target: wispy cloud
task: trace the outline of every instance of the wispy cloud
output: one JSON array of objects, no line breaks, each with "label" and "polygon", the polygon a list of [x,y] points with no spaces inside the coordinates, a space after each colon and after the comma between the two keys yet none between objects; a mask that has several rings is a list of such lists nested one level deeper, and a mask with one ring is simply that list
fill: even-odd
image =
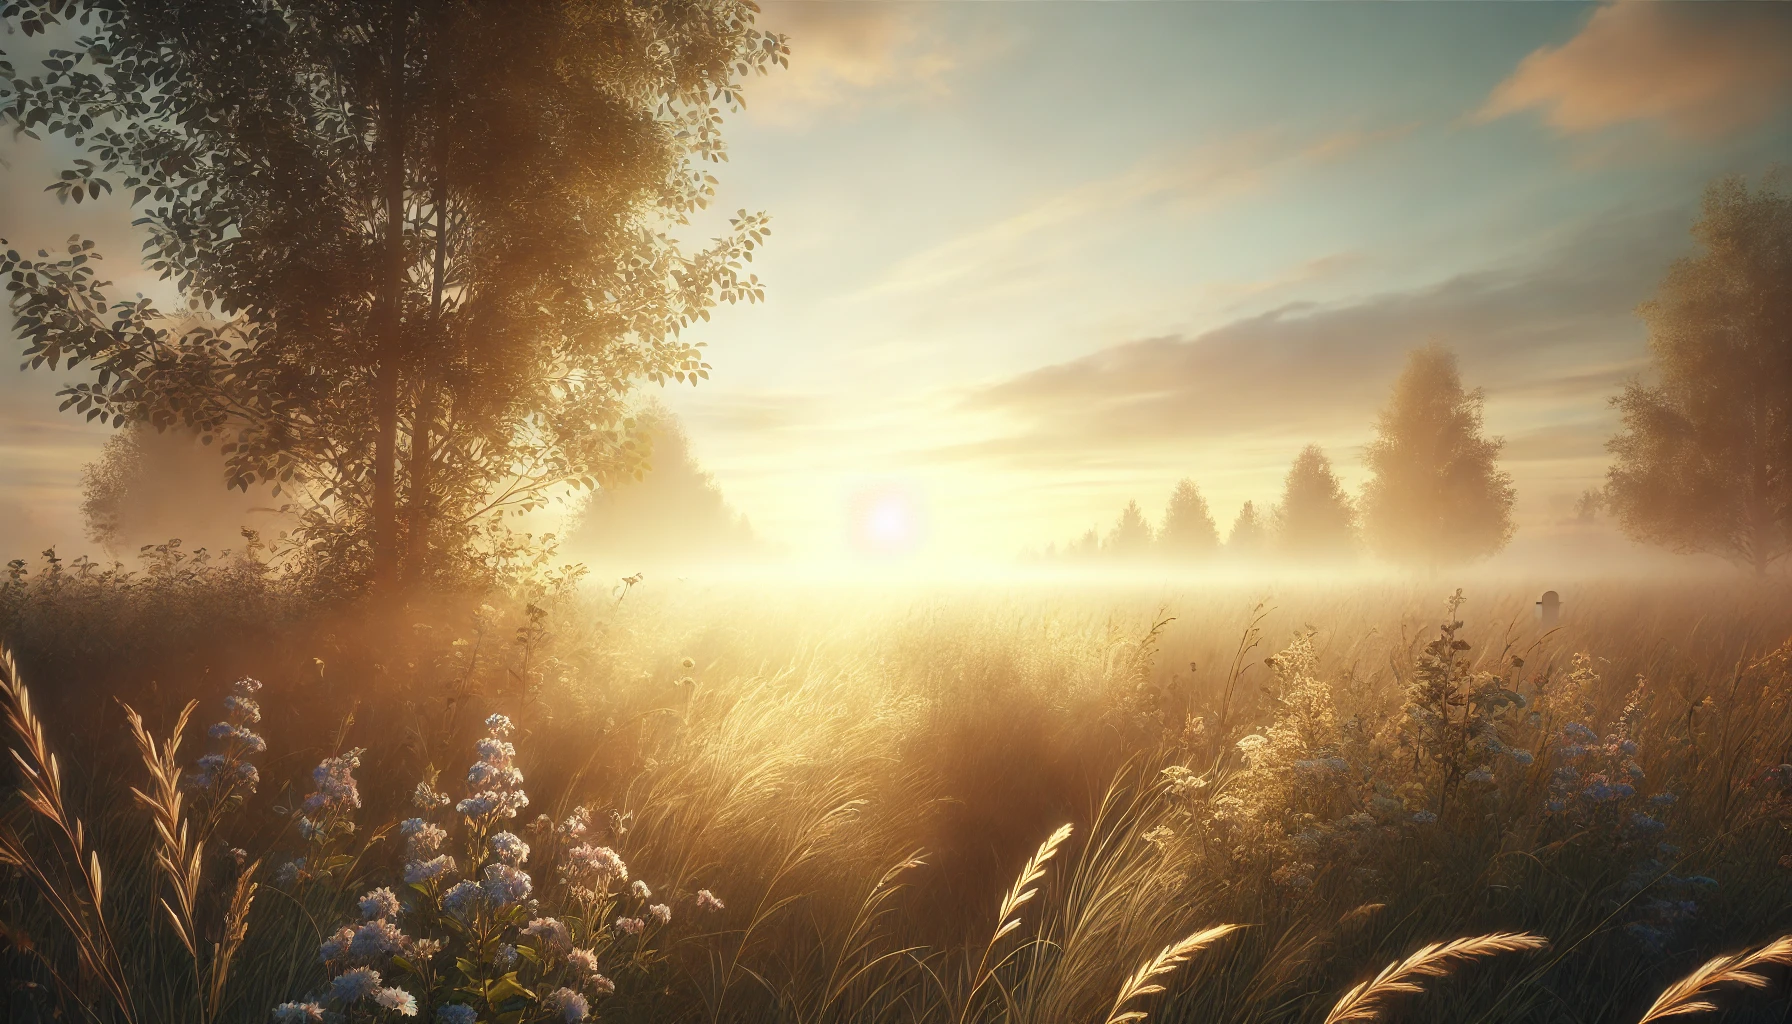
[{"label": "wispy cloud", "polygon": [[851,113],[868,106],[895,101],[940,100],[950,95],[950,76],[967,61],[969,50],[942,28],[939,10],[926,5],[868,2],[773,2],[765,4],[761,24],[769,31],[785,33],[791,42],[790,66],[751,84],[749,110],[757,121],[784,126],[807,125],[824,113]]},{"label": "wispy cloud", "polygon": [[1674,212],[1604,224],[1525,265],[1466,273],[1428,287],[1334,305],[1292,304],[1191,337],[1163,335],[1112,346],[1082,358],[1034,370],[971,394],[963,411],[1007,421],[1008,431],[940,454],[1038,466],[1077,451],[1092,455],[1201,444],[1230,445],[1249,439],[1355,436],[1365,432],[1407,350],[1437,338],[1460,350],[1472,384],[1483,384],[1515,409],[1544,408],[1564,401],[1601,408],[1598,398],[1639,367],[1641,333],[1630,312],[1681,245],[1681,215]]},{"label": "wispy cloud", "polygon": [[1620,0],[1598,8],[1578,34],[1561,46],[1547,46],[1530,53],[1493,92],[1477,115],[1485,121],[1535,109],[1561,134],[1584,133],[1632,122],[1655,122],[1682,138],[1713,139],[1731,135],[1765,122],[1792,101],[1792,3],[1679,3]]},{"label": "wispy cloud", "polygon": [[1296,169],[1334,163],[1369,147],[1406,136],[1417,126],[1407,125],[1378,131],[1347,130],[1310,138],[1292,138],[1282,131],[1251,131],[1146,157],[1120,172],[1050,192],[1009,213],[898,260],[882,278],[853,297],[885,297],[947,288],[986,297],[1007,282],[1019,282],[1029,290],[1038,290],[1040,266],[1058,256],[1075,261],[1094,234],[1122,231],[1127,217],[1191,217],[1268,188],[1272,180]]}]

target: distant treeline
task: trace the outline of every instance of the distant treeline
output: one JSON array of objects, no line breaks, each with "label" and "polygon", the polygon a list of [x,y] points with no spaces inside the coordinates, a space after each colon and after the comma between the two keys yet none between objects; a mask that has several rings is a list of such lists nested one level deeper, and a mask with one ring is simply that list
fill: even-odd
[{"label": "distant treeline", "polygon": [[1483,392],[1464,390],[1454,353],[1435,343],[1412,352],[1377,423],[1377,439],[1368,446],[1366,460],[1373,476],[1354,500],[1345,490],[1319,445],[1302,448],[1287,473],[1280,501],[1265,510],[1254,501],[1244,502],[1223,541],[1209,506],[1194,479],[1183,479],[1174,488],[1161,527],[1154,529],[1135,501],[1129,502],[1105,535],[1093,527],[1069,546],[1047,548],[1046,558],[1106,558],[1118,560],[1195,560],[1223,555],[1253,558],[1274,556],[1318,564],[1355,558],[1365,547],[1392,561],[1420,564],[1452,564],[1484,557],[1501,549],[1512,538],[1515,492],[1510,476],[1497,466],[1503,439],[1482,436]]}]

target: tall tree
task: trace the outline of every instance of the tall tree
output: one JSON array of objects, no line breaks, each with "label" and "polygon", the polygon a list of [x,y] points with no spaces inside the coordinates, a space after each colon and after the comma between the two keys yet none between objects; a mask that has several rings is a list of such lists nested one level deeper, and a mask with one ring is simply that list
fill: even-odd
[{"label": "tall tree", "polygon": [[1153,530],[1135,501],[1129,501],[1104,542],[1103,553],[1116,558],[1131,559],[1142,558],[1149,554],[1153,539]]},{"label": "tall tree", "polygon": [[1699,248],[1670,267],[1654,298],[1639,310],[1648,328],[1654,383],[1632,380],[1614,401],[1622,416],[1622,431],[1607,443],[1614,457],[1605,493],[1608,506],[1630,536],[1679,551],[1713,553],[1763,572],[1788,553],[1788,518],[1792,508],[1792,288],[1792,196],[1785,191],[1786,173],[1769,174],[1752,192],[1743,178],[1731,177],[1714,182],[1705,191],[1701,218],[1691,230]]},{"label": "tall tree", "polygon": [[1434,342],[1412,352],[1377,423],[1377,438],[1368,445],[1365,461],[1372,475],[1364,490],[1361,506],[1364,533],[1371,550],[1393,561],[1432,566],[1461,562],[1489,555],[1503,548],[1513,534],[1512,509],[1516,497],[1511,478],[1497,467],[1503,440],[1482,436],[1483,392],[1463,390],[1455,354]]},{"label": "tall tree", "polygon": [[591,494],[577,525],[567,534],[565,546],[576,553],[591,552],[631,563],[620,567],[631,571],[648,564],[671,565],[750,555],[759,547],[748,521],[732,509],[709,473],[703,471],[691,452],[689,440],[677,418],[663,408],[654,407],[641,416],[651,440],[650,464],[641,479],[624,479]]},{"label": "tall tree", "polygon": [[1247,500],[1241,507],[1228,533],[1226,546],[1229,553],[1241,556],[1252,556],[1260,554],[1266,546],[1267,532],[1263,519],[1252,501]]},{"label": "tall tree", "polygon": [[187,312],[172,318],[145,299],[114,301],[94,272],[92,243],[72,241],[64,258],[3,256],[15,321],[36,366],[89,365],[93,379],[66,388],[67,405],[92,418],[191,426],[223,439],[232,484],[267,481],[297,496],[306,513],[297,534],[343,575],[394,584],[407,552],[414,580],[443,569],[490,513],[535,508],[557,492],[630,473],[644,447],[623,399],[637,381],[692,381],[707,375],[700,348],[680,333],[717,303],[760,298],[758,282],[742,268],[766,233],[763,216],[742,214],[711,248],[687,254],[669,234],[714,193],[705,164],[723,159],[718,111],[736,104],[741,77],[785,61],[783,39],[757,32],[747,0],[527,0],[501,5],[429,0],[156,3],[152,0],[24,1],[26,32],[65,22],[83,34],[31,76],[5,75],[4,115],[23,131],[65,136],[86,152],[57,181],[61,197],[79,202],[121,178],[150,236],[149,261],[181,293]]},{"label": "tall tree", "polygon": [[1183,479],[1177,485],[1170,499],[1158,539],[1161,549],[1172,558],[1192,558],[1212,555],[1220,546],[1216,526],[1206,501],[1196,484],[1191,479]]},{"label": "tall tree", "polygon": [[1286,478],[1283,498],[1274,511],[1276,545],[1283,553],[1301,560],[1333,560],[1351,555],[1356,546],[1356,511],[1333,471],[1329,460],[1318,445],[1309,445],[1299,453]]}]

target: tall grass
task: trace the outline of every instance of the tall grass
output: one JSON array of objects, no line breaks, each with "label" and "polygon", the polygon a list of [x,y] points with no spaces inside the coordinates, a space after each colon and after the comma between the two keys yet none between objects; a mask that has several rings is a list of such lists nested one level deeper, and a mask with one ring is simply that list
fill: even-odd
[{"label": "tall grass", "polygon": [[[15,754],[12,808],[0,818],[7,1019],[265,1021],[282,1003],[395,1020],[410,996],[422,1013],[476,1003],[479,1020],[633,1020],[1059,1024],[1132,1021],[1321,1022],[1403,1016],[1472,1021],[1644,1021],[1710,1009],[1712,990],[1771,983],[1772,948],[1710,963],[1651,1007],[1662,976],[1784,931],[1792,905],[1791,788],[1791,605],[1780,594],[1669,586],[1570,590],[1567,626],[1542,634],[1519,590],[1470,591],[1455,628],[1441,588],[1344,587],[1283,591],[888,594],[637,587],[624,602],[542,590],[401,609],[302,608],[271,597],[242,604],[243,629],[220,603],[169,604],[159,584],[134,597],[64,579],[54,594],[16,594],[4,628],[35,688],[8,661],[3,686]],[[213,707],[240,674],[262,679],[258,789],[233,795],[194,786],[193,699]],[[531,804],[518,818],[478,825],[452,807],[491,714],[507,715]],[[457,926],[443,900],[455,879],[481,877],[499,830],[527,844],[536,908]],[[579,844],[609,848],[653,896],[574,898],[566,868]],[[312,769],[357,749],[358,802],[319,838]],[[439,883],[407,886],[410,817],[438,824],[457,867]],[[384,921],[410,946],[374,957],[319,956],[334,935]],[[602,985],[581,973],[541,917],[557,920],[599,961]],[[114,617],[147,637],[68,649]],[[359,1002],[325,999],[361,967],[381,975]],[[385,886],[400,899],[395,917],[367,918],[360,900]],[[1448,728],[1416,729],[1430,692]],[[641,941],[616,930],[620,918],[650,922]],[[1429,656],[1442,628],[1465,648]],[[451,802],[419,811],[417,784]],[[1458,973],[1469,958],[1530,950]],[[654,926],[645,907],[665,901],[671,923]],[[74,774],[50,748],[83,751]]]}]

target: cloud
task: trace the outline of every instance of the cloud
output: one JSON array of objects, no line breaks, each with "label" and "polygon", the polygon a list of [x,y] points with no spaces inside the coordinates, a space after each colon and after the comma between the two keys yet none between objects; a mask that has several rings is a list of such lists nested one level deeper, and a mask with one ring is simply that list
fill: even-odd
[{"label": "cloud", "polygon": [[[1055,260],[1076,264],[1086,257],[1092,234],[1122,234],[1121,217],[1148,212],[1149,217],[1193,216],[1267,188],[1271,180],[1299,168],[1333,164],[1375,144],[1406,137],[1417,125],[1405,125],[1383,130],[1344,130],[1305,140],[1270,130],[1249,131],[1148,156],[1123,171],[1050,192],[1013,212],[901,259],[877,282],[853,298],[898,295],[946,288],[983,302],[1009,284],[1030,293],[1039,287],[1044,265]],[[1303,272],[1315,275],[1337,271],[1342,264],[1318,261]],[[1265,289],[1291,282],[1266,282]]]},{"label": "cloud", "polygon": [[986,459],[1041,468],[1070,456],[1092,463],[1203,444],[1233,446],[1271,441],[1364,435],[1407,351],[1436,338],[1460,352],[1466,376],[1520,416],[1568,405],[1584,408],[1640,367],[1641,333],[1631,311],[1684,243],[1684,211],[1665,211],[1595,225],[1527,264],[1466,273],[1424,288],[1383,294],[1335,305],[1291,304],[1191,337],[1164,335],[1116,345],[1076,360],[1033,370],[968,395],[960,409],[1007,425],[1004,432],[938,453],[950,459]]},{"label": "cloud", "polygon": [[1526,57],[1510,77],[1497,86],[1477,116],[1485,121],[1536,108],[1547,123],[1562,134],[1584,133],[1631,122],[1652,121],[1683,138],[1714,139],[1735,134],[1769,119],[1792,99],[1792,3],[1679,3],[1620,0],[1599,7],[1578,34],[1560,46],[1540,48]]},{"label": "cloud", "polygon": [[893,100],[936,99],[949,95],[948,78],[963,63],[962,49],[949,43],[929,5],[862,2],[842,3],[775,2],[766,4],[760,23],[766,30],[787,34],[791,48],[790,65],[749,86],[749,109],[755,119],[782,125],[803,124],[826,111],[854,111],[868,104]]}]

